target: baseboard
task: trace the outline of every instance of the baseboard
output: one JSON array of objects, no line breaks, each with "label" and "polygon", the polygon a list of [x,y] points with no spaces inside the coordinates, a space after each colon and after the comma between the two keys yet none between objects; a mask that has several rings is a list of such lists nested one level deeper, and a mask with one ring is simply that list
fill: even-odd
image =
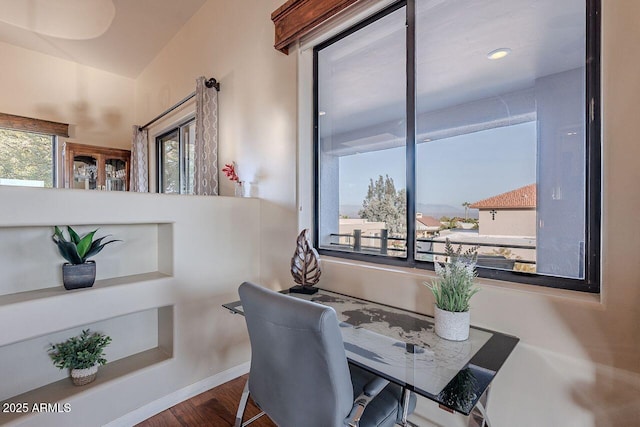
[{"label": "baseboard", "polygon": [[114,427],[133,426],[165,410],[212,388],[216,387],[249,372],[250,362],[246,362],[236,366],[190,385],[154,401],[123,416],[104,425],[104,427]]}]

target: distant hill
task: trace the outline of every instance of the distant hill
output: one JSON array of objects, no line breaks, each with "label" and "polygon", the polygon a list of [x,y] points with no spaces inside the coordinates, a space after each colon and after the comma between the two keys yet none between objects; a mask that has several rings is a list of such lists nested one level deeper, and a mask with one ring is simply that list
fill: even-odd
[{"label": "distant hill", "polygon": [[340,208],[340,216],[346,216],[349,218],[359,218],[358,213],[361,208],[362,210],[362,205],[341,205]]},{"label": "distant hill", "polygon": [[[417,204],[417,212],[419,212],[426,216],[431,216],[437,219],[443,216],[452,217],[456,216],[464,218],[465,211],[462,206],[458,207],[449,205],[439,204]],[[350,218],[358,218],[358,213],[362,206],[360,205],[340,205],[340,216],[346,216]],[[468,216],[476,219],[479,217],[477,209],[469,209]]]},{"label": "distant hill", "polygon": [[[443,216],[452,217],[459,217],[464,218],[465,214],[465,210],[462,206],[458,207],[449,205],[439,204],[422,204],[418,203],[416,210],[426,216],[431,216],[438,219]],[[476,209],[469,209],[468,213],[468,217],[477,219],[479,216],[479,211]]]}]

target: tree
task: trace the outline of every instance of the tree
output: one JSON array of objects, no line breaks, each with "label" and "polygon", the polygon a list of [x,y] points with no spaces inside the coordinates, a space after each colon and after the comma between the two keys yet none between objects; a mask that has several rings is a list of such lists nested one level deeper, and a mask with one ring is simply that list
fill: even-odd
[{"label": "tree", "polygon": [[468,214],[469,208],[471,205],[471,203],[469,202],[465,202],[461,204],[465,209],[465,223],[468,219]]},{"label": "tree", "polygon": [[450,218],[446,216],[442,216],[440,219],[441,225],[439,230],[454,229],[458,227],[458,220],[455,216]]},{"label": "tree", "polygon": [[404,188],[397,192],[392,178],[387,175],[383,178],[380,174],[377,180],[370,179],[367,195],[363,202],[363,206],[359,213],[360,218],[366,219],[372,222],[384,222],[390,234],[401,234],[406,233],[406,192]]},{"label": "tree", "polygon": [[36,180],[43,181],[46,187],[51,187],[53,179],[53,149],[51,136],[37,134],[33,133],[0,129],[0,178],[24,180]]},{"label": "tree", "polygon": [[180,193],[180,164],[179,149],[177,141],[165,141],[162,145],[163,154],[162,161],[163,161],[162,168],[162,177],[163,181],[162,186],[164,193]]}]

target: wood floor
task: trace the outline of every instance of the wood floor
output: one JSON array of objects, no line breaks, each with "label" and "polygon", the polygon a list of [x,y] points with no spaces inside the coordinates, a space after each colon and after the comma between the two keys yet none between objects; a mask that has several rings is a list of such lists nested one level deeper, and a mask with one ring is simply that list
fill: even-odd
[{"label": "wood floor", "polygon": [[[247,377],[245,375],[187,400],[148,419],[137,426],[141,427],[225,427],[234,425],[237,408]],[[260,412],[250,398],[243,418],[246,421]],[[252,423],[250,427],[277,427],[266,415]]]}]

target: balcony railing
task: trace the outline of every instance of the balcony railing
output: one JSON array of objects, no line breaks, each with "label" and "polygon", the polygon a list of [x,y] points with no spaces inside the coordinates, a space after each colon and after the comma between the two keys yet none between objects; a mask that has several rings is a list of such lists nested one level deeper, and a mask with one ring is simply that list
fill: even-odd
[{"label": "balcony railing", "polygon": [[[356,229],[352,234],[340,233],[331,233],[331,246],[337,249],[356,252],[382,255],[403,256],[406,252],[406,238],[389,236],[387,230],[382,229],[379,235],[363,235],[361,230]],[[515,263],[535,265],[537,261],[529,259],[508,258],[501,254],[478,254],[478,265],[484,267],[513,269]],[[470,247],[477,246],[481,248],[529,250],[536,250],[536,245],[508,243],[498,243],[474,241],[450,240],[450,244]],[[416,254],[418,259],[423,255],[423,260],[433,261],[433,256],[447,256],[443,252],[432,250],[435,243],[442,244],[446,242],[441,238],[416,238],[417,246]],[[369,243],[373,241],[380,241],[379,245],[363,244],[364,239],[369,239]],[[429,249],[421,248],[424,244],[431,247]]]},{"label": "balcony railing", "polygon": [[[406,238],[398,237],[388,237],[388,230],[382,229],[379,236],[375,235],[362,235],[362,231],[356,229],[353,234],[335,234],[333,233],[329,236],[333,237],[344,238],[348,239],[348,243],[332,242],[330,244],[344,250],[348,250],[356,252],[372,252],[377,254],[388,255],[389,250],[397,252],[406,252]],[[361,241],[364,239],[380,240],[380,245],[378,246],[363,245]],[[396,246],[394,242],[401,242],[401,246]],[[389,241],[393,245],[389,249]]]}]

